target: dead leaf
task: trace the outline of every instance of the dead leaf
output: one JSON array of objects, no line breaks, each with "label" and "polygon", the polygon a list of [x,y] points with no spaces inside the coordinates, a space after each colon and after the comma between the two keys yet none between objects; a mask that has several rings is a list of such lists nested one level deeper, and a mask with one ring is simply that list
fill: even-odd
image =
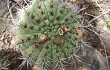
[{"label": "dead leaf", "polygon": [[82,38],[83,36],[83,34],[80,29],[76,26],[74,26],[74,28],[77,34]]}]

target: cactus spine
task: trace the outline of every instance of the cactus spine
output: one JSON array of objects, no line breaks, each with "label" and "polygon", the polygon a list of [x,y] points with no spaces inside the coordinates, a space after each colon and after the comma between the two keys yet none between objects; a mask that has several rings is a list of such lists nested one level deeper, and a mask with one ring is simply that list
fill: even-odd
[{"label": "cactus spine", "polygon": [[64,62],[68,62],[69,63],[75,51],[76,44],[79,40],[80,42],[80,38],[77,34],[74,28],[74,26],[78,26],[78,24],[73,12],[64,4],[59,1],[56,1],[54,2],[50,0],[44,1],[36,1],[36,0],[32,2],[33,3],[20,11],[19,16],[18,24],[16,30],[16,39],[19,46],[20,44],[20,49],[24,57],[28,59],[30,61],[36,64],[40,64],[46,68],[50,67],[54,68],[53,67],[57,68],[58,67],[62,64],[68,64]]}]

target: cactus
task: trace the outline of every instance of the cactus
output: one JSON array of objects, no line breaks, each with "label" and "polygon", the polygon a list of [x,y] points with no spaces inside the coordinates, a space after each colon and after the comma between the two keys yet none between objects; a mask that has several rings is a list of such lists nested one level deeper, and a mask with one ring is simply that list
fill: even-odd
[{"label": "cactus", "polygon": [[0,70],[9,70],[8,66],[9,66],[8,60],[7,60],[3,54],[2,50],[1,52],[0,50]]},{"label": "cactus", "polygon": [[21,9],[18,15],[19,15],[17,24],[16,33],[16,41],[19,46],[20,46],[20,50],[24,57],[33,63],[42,65],[42,66],[46,68],[50,67],[53,68],[53,67],[56,68],[63,64],[65,65],[66,64],[70,63],[72,57],[76,50],[76,43],[80,41],[81,38],[78,36],[76,31],[75,30],[75,26],[77,26],[79,25],[73,11],[70,10],[66,4],[62,3],[59,1],[54,1],[54,2],[50,0],[42,1],[38,1],[34,0],[31,5],[24,7],[26,8]]}]

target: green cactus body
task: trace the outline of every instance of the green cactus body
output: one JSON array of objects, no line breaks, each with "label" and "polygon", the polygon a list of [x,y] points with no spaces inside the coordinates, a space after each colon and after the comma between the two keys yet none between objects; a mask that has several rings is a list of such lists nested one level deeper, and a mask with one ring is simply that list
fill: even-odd
[{"label": "green cactus body", "polygon": [[75,46],[78,41],[80,41],[80,37],[77,34],[74,28],[74,26],[78,26],[78,24],[73,12],[64,4],[58,1],[54,2],[47,0],[49,1],[35,1],[29,6],[21,10],[19,14],[19,19],[16,31],[16,38],[17,42],[20,46],[20,49],[24,57],[28,59],[34,63],[39,64],[41,64],[46,67],[57,67],[61,62],[65,64],[65,61],[69,63],[69,62],[75,51]]}]

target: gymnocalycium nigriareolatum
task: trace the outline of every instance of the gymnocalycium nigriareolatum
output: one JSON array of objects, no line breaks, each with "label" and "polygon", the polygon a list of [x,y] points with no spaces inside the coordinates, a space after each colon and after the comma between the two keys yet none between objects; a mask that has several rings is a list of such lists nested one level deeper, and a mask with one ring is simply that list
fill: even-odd
[{"label": "gymnocalycium nigriareolatum", "polygon": [[61,1],[48,0],[42,1],[34,0],[31,4],[20,10],[20,11],[18,14],[18,19],[16,31],[16,39],[17,43],[20,47],[20,50],[24,57],[30,61],[36,64],[39,64],[46,68],[50,67],[51,68],[56,68],[63,64],[67,64],[70,63],[72,57],[76,50],[76,43],[80,41],[81,39],[79,35],[77,33],[75,29],[75,27],[77,27],[80,25],[76,22],[78,21],[75,15],[74,16],[74,12],[70,10],[66,4],[59,2]]}]

